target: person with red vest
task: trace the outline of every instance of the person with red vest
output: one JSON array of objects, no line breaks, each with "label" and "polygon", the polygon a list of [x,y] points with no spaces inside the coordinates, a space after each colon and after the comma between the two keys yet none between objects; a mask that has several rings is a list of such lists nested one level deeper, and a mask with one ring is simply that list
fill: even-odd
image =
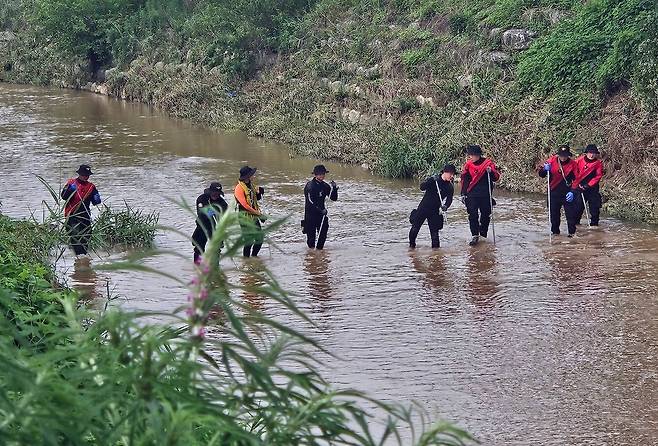
[{"label": "person with red vest", "polygon": [[595,144],[588,144],[585,150],[585,153],[576,160],[577,175],[572,185],[572,189],[575,195],[574,203],[576,224],[580,223],[585,207],[586,201],[590,211],[590,226],[598,226],[602,201],[599,189],[599,183],[604,173],[602,161],[598,157],[600,152]]},{"label": "person with red vest", "polygon": [[573,237],[576,231],[575,211],[574,204],[575,195],[571,190],[572,186],[577,174],[577,169],[576,162],[570,158],[573,156],[568,145],[563,145],[558,149],[557,153],[547,160],[538,170],[539,176],[544,179],[549,175],[550,180],[549,184],[550,190],[550,207],[549,211],[552,235],[560,235],[560,228],[561,208],[564,207],[565,215],[568,227],[568,237]]},{"label": "person with red vest", "polygon": [[492,160],[483,157],[483,153],[481,147],[477,145],[468,145],[466,151],[468,159],[462,170],[461,179],[461,201],[466,205],[469,218],[469,222],[472,239],[468,245],[475,246],[479,241],[479,237],[487,237],[492,211],[492,204],[496,203],[490,195],[495,183],[500,179],[499,170]]},{"label": "person with red vest", "polygon": [[87,253],[92,234],[91,225],[91,216],[90,205],[97,205],[101,203],[101,197],[94,184],[89,181],[89,177],[93,174],[89,165],[82,164],[76,172],[79,177],[69,179],[61,192],[61,198],[66,200],[65,210],[64,211],[66,219],[66,227],[70,240],[71,245],[76,255],[83,255]]}]

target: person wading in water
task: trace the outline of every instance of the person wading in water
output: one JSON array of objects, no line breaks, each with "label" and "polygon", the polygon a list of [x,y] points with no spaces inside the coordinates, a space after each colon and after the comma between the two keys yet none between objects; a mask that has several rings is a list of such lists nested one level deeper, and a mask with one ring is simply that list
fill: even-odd
[{"label": "person wading in water", "polygon": [[220,214],[226,211],[229,206],[223,197],[224,193],[222,189],[222,185],[218,182],[212,182],[206,190],[197,198],[196,203],[197,214],[196,227],[192,235],[194,250],[194,263],[198,264],[201,258],[201,254],[204,252],[207,241],[211,237],[217,222],[220,218]]},{"label": "person wading in water", "polygon": [[492,206],[496,204],[491,195],[495,184],[500,178],[500,174],[494,162],[484,157],[481,147],[477,145],[469,145],[466,149],[468,159],[463,168],[461,176],[461,200],[466,206],[469,218],[469,224],[472,238],[468,245],[475,246],[479,241],[479,237],[487,237],[492,211]]},{"label": "person wading in water", "polygon": [[76,172],[79,177],[69,179],[61,192],[61,196],[66,202],[64,213],[66,218],[66,226],[67,232],[70,238],[70,243],[76,255],[83,255],[87,254],[92,234],[90,205],[97,205],[101,203],[101,197],[94,184],[89,181],[89,178],[93,173],[90,166],[82,164]]},{"label": "person wading in water", "polygon": [[432,248],[440,248],[439,232],[444,226],[444,214],[453,202],[454,188],[452,183],[456,170],[455,166],[451,164],[446,164],[440,173],[428,178],[420,184],[420,190],[426,191],[418,207],[411,212],[410,218],[411,228],[409,232],[409,244],[410,248],[416,248],[416,239],[422,225],[427,219],[431,238]]},{"label": "person wading in water", "polygon": [[572,190],[574,193],[575,223],[579,225],[587,203],[590,214],[590,226],[598,226],[602,201],[601,196],[599,191],[600,181],[604,173],[602,161],[598,157],[600,152],[596,145],[590,144],[585,149],[585,153],[575,160],[576,166],[576,177],[572,185]]},{"label": "person wading in water", "polygon": [[304,220],[302,220],[302,228],[307,237],[307,246],[312,249],[314,248],[319,250],[323,249],[327,236],[329,225],[325,200],[327,196],[333,201],[337,201],[338,197],[338,187],[333,180],[328,184],[324,181],[326,173],[330,172],[322,165],[316,165],[313,170],[314,178],[307,182],[304,189],[305,201],[305,207]]},{"label": "person wading in water", "polygon": [[549,175],[550,201],[549,211],[552,235],[560,235],[560,218],[561,208],[564,207],[565,215],[568,227],[568,237],[573,237],[576,231],[574,204],[575,195],[571,190],[572,184],[576,176],[577,169],[576,164],[571,158],[573,156],[568,145],[563,145],[558,149],[557,153],[547,160],[544,164],[538,171],[540,177],[545,178]]},{"label": "person wading in water", "polygon": [[245,166],[240,169],[239,181],[235,187],[234,194],[238,209],[242,215],[241,224],[242,231],[245,244],[243,250],[244,257],[257,256],[262,246],[264,238],[261,223],[265,221],[266,217],[260,210],[258,201],[263,198],[264,190],[262,187],[257,187],[252,180],[257,170],[258,169]]}]

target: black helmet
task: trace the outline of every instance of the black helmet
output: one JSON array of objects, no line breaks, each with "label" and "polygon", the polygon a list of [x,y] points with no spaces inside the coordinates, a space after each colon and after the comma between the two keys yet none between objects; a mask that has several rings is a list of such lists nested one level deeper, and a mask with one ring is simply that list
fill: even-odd
[{"label": "black helmet", "polygon": [[218,192],[220,195],[224,195],[224,192],[223,192],[221,183],[217,182],[211,182],[209,186],[209,187],[204,190],[204,194],[209,195],[214,192]]},{"label": "black helmet", "polygon": [[245,166],[240,169],[240,175],[239,179],[242,181],[246,180],[253,176],[256,172],[257,170],[258,169],[247,166]]},{"label": "black helmet", "polygon": [[443,167],[442,172],[457,174],[456,173],[456,167],[452,164],[447,164]]},{"label": "black helmet", "polygon": [[480,146],[478,145],[471,145],[469,144],[466,148],[466,153],[469,155],[477,155],[482,156],[483,152]]},{"label": "black helmet", "polygon": [[77,173],[82,176],[89,176],[93,174],[93,173],[90,166],[85,164],[82,164],[76,172]]},{"label": "black helmet", "polygon": [[588,153],[600,154],[600,152],[598,148],[595,144],[588,144],[583,152]]},{"label": "black helmet", "polygon": [[329,172],[324,165],[316,165],[313,170],[313,175],[320,175],[324,174],[329,173]]},{"label": "black helmet", "polygon": [[566,145],[566,144],[559,147],[557,153],[556,153],[558,157],[572,157],[573,155],[570,149],[569,145]]}]

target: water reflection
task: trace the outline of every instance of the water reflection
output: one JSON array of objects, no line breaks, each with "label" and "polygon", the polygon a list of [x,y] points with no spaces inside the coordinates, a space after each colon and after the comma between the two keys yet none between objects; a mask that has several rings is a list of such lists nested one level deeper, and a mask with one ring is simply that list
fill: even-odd
[{"label": "water reflection", "polygon": [[255,311],[261,312],[265,309],[266,296],[258,290],[267,283],[264,274],[265,267],[259,258],[249,258],[243,260],[243,264],[239,273],[239,282],[242,290],[241,294],[241,298],[245,304]]},{"label": "water reflection", "polygon": [[330,279],[330,271],[331,261],[330,254],[325,250],[308,250],[304,258],[303,268],[306,275],[307,285],[308,290],[313,302],[318,305],[319,311],[326,312],[333,297],[333,291]]},{"label": "water reflection", "polygon": [[453,287],[452,281],[449,276],[446,267],[446,256],[442,250],[433,250],[430,254],[424,253],[418,249],[410,249],[408,253],[413,269],[423,276],[423,283],[434,293],[444,292],[448,289]]},{"label": "water reflection", "polygon": [[469,297],[476,307],[483,309],[493,309],[497,303],[497,292],[500,284],[497,278],[496,265],[496,258],[497,248],[491,243],[487,242],[481,243],[467,251],[466,270],[467,274],[465,286]]},{"label": "water reflection", "polygon": [[91,266],[91,262],[89,257],[83,257],[75,259],[73,267],[73,272],[70,277],[74,289],[79,292],[81,300],[86,303],[103,298],[103,295],[97,288],[98,280],[97,274]]}]

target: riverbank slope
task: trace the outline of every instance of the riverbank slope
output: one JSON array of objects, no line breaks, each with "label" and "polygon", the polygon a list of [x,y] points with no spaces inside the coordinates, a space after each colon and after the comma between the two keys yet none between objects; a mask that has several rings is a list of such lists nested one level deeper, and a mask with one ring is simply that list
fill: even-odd
[{"label": "riverbank slope", "polygon": [[461,150],[467,142],[479,142],[504,170],[502,186],[515,191],[543,192],[543,186],[533,169],[560,144],[569,141],[576,150],[592,142],[602,146],[607,170],[603,189],[608,213],[639,221],[658,222],[658,152],[656,108],[658,104],[658,12],[652,2],[641,0],[608,1],[536,0],[418,2],[349,0],[266,2],[257,8],[246,1],[228,5],[213,1],[148,2],[142,7],[125,2],[135,12],[131,19],[110,7],[82,5],[72,10],[60,1],[24,0],[2,14],[4,31],[0,40],[0,80],[88,89],[102,94],[152,104],[175,116],[222,129],[238,129],[257,136],[286,142],[299,154],[360,164],[378,174],[395,177],[420,175],[450,161],[462,162]]}]

